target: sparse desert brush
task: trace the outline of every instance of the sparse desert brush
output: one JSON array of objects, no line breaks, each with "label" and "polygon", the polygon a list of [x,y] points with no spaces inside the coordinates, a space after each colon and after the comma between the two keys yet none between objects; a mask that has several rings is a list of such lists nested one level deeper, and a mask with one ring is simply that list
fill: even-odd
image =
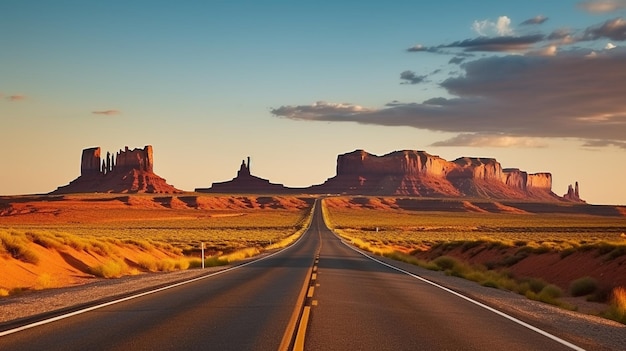
[{"label": "sparse desert brush", "polygon": [[611,296],[611,303],[610,308],[605,314],[605,316],[621,323],[626,324],[626,288],[622,287],[617,287],[612,290]]},{"label": "sparse desert brush", "polygon": [[30,242],[24,233],[0,231],[0,248],[14,258],[27,263],[37,264],[39,262],[39,258],[36,253],[29,248],[29,242]]},{"label": "sparse desert brush", "polygon": [[598,282],[594,279],[588,276],[574,280],[570,283],[569,287],[569,291],[572,296],[577,297],[582,296],[586,296],[595,293],[598,288]]},{"label": "sparse desert brush", "polygon": [[25,233],[28,238],[33,242],[45,248],[52,249],[61,249],[64,245],[63,241],[56,236],[48,232],[35,232],[29,231]]},{"label": "sparse desert brush", "polygon": [[34,288],[35,290],[39,290],[53,288],[58,286],[58,284],[56,278],[52,276],[48,273],[43,273],[37,277]]},{"label": "sparse desert brush", "polygon": [[90,268],[90,272],[94,275],[98,277],[105,278],[118,278],[128,273],[129,269],[128,265],[123,261],[119,259],[110,259],[105,262],[99,265]]},{"label": "sparse desert brush", "polygon": [[251,257],[252,257],[260,253],[260,251],[256,248],[244,248],[246,249],[241,249],[231,253],[224,255],[220,256],[219,259],[224,260],[228,262],[233,262],[245,259]]},{"label": "sparse desert brush", "polygon": [[455,266],[459,265],[459,261],[456,259],[452,257],[448,256],[441,256],[433,260],[433,263],[438,266],[441,270],[450,270],[454,268]]},{"label": "sparse desert brush", "polygon": [[[217,256],[211,256],[205,258],[205,267],[210,267],[228,265],[229,263],[228,261]],[[190,268],[198,268],[202,267],[202,260],[198,258],[193,258],[189,260]]]},{"label": "sparse desert brush", "polygon": [[10,295],[10,291],[4,288],[0,288],[0,297],[6,297]]}]

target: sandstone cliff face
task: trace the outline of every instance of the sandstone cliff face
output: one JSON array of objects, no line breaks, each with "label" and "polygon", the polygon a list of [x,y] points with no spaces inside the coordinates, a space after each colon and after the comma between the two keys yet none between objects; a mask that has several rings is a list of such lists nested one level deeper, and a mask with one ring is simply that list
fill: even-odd
[{"label": "sandstone cliff face", "polygon": [[533,199],[556,201],[560,198],[552,192],[552,178],[550,173],[531,174],[515,168],[503,169],[500,163],[492,158],[461,157],[451,162],[423,151],[406,150],[393,152],[383,156],[373,155],[361,150],[339,155],[337,161],[337,175],[319,186],[311,187],[317,192],[366,194],[379,195],[400,195],[450,197],[462,196],[496,198]]},{"label": "sandstone cliff face", "polygon": [[135,193],[177,193],[182,192],[168,184],[165,179],[161,178],[153,172],[153,147],[148,145],[141,149],[131,150],[127,147],[113,155],[107,151],[106,158],[102,157],[101,149],[97,147],[83,150],[81,160],[81,175],[67,185],[58,188],[52,194],[92,192]]},{"label": "sandstone cliff face", "polygon": [[397,151],[380,157],[375,155],[370,154],[362,150],[356,150],[356,151],[338,156],[337,163],[337,174],[345,175],[352,174],[371,174],[409,176],[421,174],[432,175],[445,175],[451,167],[449,162],[437,156],[431,155],[423,151],[415,151],[411,150]]}]

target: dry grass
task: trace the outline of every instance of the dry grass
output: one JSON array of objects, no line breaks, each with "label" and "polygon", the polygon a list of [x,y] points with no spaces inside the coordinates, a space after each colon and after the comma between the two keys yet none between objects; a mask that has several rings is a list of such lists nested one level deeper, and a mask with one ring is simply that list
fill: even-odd
[{"label": "dry grass", "polygon": [[441,243],[486,241],[496,242],[509,247],[526,246],[536,249],[562,251],[605,247],[604,250],[610,250],[613,258],[626,254],[626,239],[620,235],[625,231],[624,217],[612,217],[571,214],[538,213],[532,214],[452,212],[420,210],[414,211],[399,209],[391,209],[343,208],[336,205],[328,206],[327,201],[339,201],[334,199],[325,199],[324,204],[326,221],[337,233],[353,238],[357,238],[376,247],[392,246],[404,247],[408,249],[430,248]]},{"label": "dry grass", "polygon": [[611,307],[607,313],[605,314],[607,317],[622,323],[626,325],[626,288],[622,287],[618,287],[613,289],[611,299]]},{"label": "dry grass", "polygon": [[118,278],[124,275],[127,275],[131,273],[129,266],[122,260],[118,259],[111,259],[99,265],[90,268],[91,273],[97,277],[106,278]]}]

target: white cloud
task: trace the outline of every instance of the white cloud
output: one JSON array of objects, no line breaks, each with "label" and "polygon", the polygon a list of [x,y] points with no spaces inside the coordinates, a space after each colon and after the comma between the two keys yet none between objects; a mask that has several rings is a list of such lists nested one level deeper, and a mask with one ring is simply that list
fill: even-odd
[{"label": "white cloud", "polygon": [[494,22],[488,20],[476,21],[472,24],[472,28],[478,35],[483,36],[510,36],[514,34],[514,30],[510,27],[511,23],[511,19],[507,16],[501,16]]},{"label": "white cloud", "polygon": [[617,46],[611,43],[607,43],[607,45],[605,47],[606,50],[610,50],[616,48]]},{"label": "white cloud", "polygon": [[481,147],[496,147],[500,148],[515,147],[539,148],[547,147],[547,144],[534,138],[517,137],[504,135],[493,134],[469,133],[463,133],[446,140],[433,143],[431,146],[458,146]]}]

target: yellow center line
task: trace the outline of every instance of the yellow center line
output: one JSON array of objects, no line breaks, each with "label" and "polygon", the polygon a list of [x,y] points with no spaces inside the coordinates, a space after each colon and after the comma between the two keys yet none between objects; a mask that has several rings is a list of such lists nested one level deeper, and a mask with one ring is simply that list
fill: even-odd
[{"label": "yellow center line", "polygon": [[310,286],[308,290],[307,297],[309,298],[313,297],[314,291],[314,287],[312,286]]},{"label": "yellow center line", "polygon": [[299,325],[297,334],[293,350],[297,350],[299,351],[304,349],[304,344],[306,331],[308,324],[309,317],[311,306],[305,306],[303,310],[301,321]]},{"label": "yellow center line", "polygon": [[313,273],[311,277],[311,280],[316,280],[317,278],[317,274],[315,273]]}]

